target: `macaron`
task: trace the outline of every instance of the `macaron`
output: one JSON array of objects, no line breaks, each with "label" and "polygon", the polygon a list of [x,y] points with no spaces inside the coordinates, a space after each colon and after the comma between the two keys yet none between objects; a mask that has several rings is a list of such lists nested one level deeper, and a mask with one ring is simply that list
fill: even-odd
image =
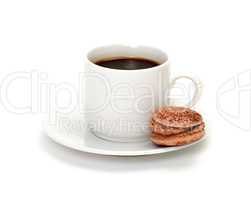
[{"label": "macaron", "polygon": [[171,106],[169,107],[165,107],[160,109],[154,113],[150,123],[150,128],[152,131],[151,137],[152,142],[157,145],[166,146],[176,146],[188,144],[198,140],[203,137],[205,133],[204,129],[206,124],[204,123],[201,115],[197,112],[189,108],[181,107],[177,107]]}]

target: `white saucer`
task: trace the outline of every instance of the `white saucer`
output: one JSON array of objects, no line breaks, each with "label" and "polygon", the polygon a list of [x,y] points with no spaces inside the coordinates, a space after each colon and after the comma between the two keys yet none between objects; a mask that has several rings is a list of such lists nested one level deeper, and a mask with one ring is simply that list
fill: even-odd
[{"label": "white saucer", "polygon": [[56,142],[67,147],[77,150],[90,153],[105,155],[129,156],[152,155],[180,150],[189,147],[198,143],[202,141],[205,137],[191,144],[182,146],[174,147],[160,147],[156,146],[149,141],[141,142],[127,143],[113,142],[109,141],[99,138],[91,133],[88,129],[83,116],[70,114],[63,116],[57,116],[56,123],[48,123],[48,120],[44,121],[44,130],[49,137]]}]

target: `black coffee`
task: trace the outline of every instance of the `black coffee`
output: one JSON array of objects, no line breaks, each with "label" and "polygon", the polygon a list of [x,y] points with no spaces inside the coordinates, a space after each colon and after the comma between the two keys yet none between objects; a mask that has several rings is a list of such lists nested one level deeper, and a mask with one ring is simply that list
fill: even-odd
[{"label": "black coffee", "polygon": [[142,58],[115,58],[113,59],[109,59],[97,61],[96,64],[107,68],[125,70],[133,70],[150,68],[156,66],[160,64],[155,61],[154,61]]}]

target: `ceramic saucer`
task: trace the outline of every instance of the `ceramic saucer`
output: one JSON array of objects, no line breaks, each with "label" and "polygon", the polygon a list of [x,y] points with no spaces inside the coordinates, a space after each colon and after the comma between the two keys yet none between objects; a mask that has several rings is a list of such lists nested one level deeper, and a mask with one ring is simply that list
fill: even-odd
[{"label": "ceramic saucer", "polygon": [[160,147],[156,146],[149,141],[128,143],[124,143],[108,141],[100,138],[91,133],[87,127],[84,116],[71,114],[66,115],[57,116],[55,121],[45,120],[43,126],[44,131],[51,139],[60,144],[73,149],[85,152],[104,155],[129,156],[137,156],[158,154],[163,153],[177,151],[189,147],[198,143],[202,141],[205,137],[195,142],[188,145],[181,146],[175,147]]}]

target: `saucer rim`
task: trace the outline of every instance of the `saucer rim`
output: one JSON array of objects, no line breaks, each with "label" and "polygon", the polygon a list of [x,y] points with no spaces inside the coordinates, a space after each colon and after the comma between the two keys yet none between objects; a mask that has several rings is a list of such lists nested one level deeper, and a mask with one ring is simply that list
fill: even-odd
[{"label": "saucer rim", "polygon": [[[199,140],[189,144],[180,146],[170,147],[159,147],[155,149],[137,150],[108,150],[95,148],[84,146],[80,146],[76,144],[75,145],[71,142],[67,142],[67,137],[57,137],[54,135],[59,135],[60,133],[55,134],[51,134],[52,131],[51,131],[44,129],[45,134],[53,141],[59,144],[68,148],[83,152],[99,155],[114,156],[138,156],[153,155],[160,154],[177,151],[180,150],[193,146],[205,140],[206,139],[206,135],[205,135]],[[102,139],[95,136],[98,139],[102,140]],[[143,142],[139,142],[140,144],[145,143]],[[59,132],[55,130],[54,130],[53,132]],[[149,143],[151,141],[144,141]]]}]

